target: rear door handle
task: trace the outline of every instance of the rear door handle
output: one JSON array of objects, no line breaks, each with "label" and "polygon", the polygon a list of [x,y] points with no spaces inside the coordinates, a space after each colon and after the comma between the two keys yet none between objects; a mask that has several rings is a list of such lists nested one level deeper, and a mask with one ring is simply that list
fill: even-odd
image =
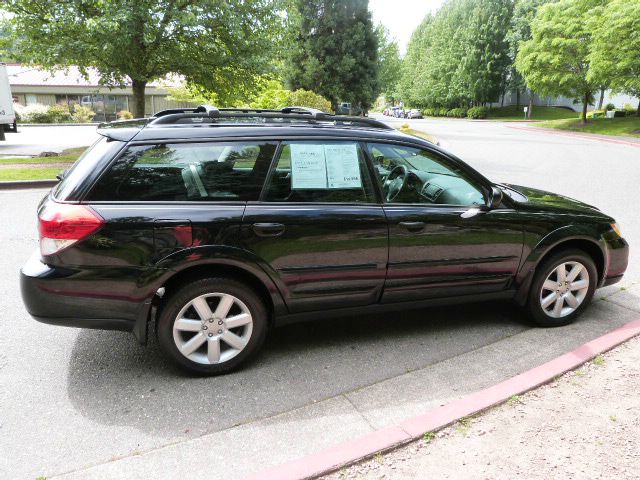
[{"label": "rear door handle", "polygon": [[411,232],[417,232],[422,231],[425,227],[425,223],[420,221],[411,222],[409,221],[404,221],[399,223],[400,226]]},{"label": "rear door handle", "polygon": [[278,223],[254,223],[252,227],[255,234],[262,237],[272,237],[279,236],[283,234],[285,230],[285,225]]}]

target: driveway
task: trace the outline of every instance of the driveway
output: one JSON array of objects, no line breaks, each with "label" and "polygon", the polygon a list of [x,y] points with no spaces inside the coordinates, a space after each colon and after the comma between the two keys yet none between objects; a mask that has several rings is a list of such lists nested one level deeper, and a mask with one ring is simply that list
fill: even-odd
[{"label": "driveway", "polygon": [[[283,327],[272,333],[260,358],[243,371],[219,378],[194,378],[182,375],[162,359],[155,341],[145,348],[137,345],[130,334],[53,327],[32,321],[23,309],[19,295],[18,270],[37,245],[35,206],[45,191],[0,191],[0,240],[5,249],[0,278],[3,320],[0,330],[0,470],[6,478],[62,477],[67,478],[134,478],[142,476],[169,478],[236,478],[362,434],[489,385],[541,363],[640,316],[639,294],[635,287],[623,292],[616,286],[609,287],[578,323],[559,330],[532,329],[519,310],[508,304],[488,303],[368,317],[331,320]],[[494,180],[525,184],[561,192],[596,205],[615,216],[632,246],[640,243],[640,225],[634,225],[640,172],[638,148],[512,129],[508,124],[425,120],[409,122],[438,136],[444,145]],[[626,282],[640,277],[635,255]]]}]

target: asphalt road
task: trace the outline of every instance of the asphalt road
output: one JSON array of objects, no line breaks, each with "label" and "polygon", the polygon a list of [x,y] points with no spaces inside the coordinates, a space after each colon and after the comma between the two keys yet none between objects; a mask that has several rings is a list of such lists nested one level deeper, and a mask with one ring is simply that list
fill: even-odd
[{"label": "asphalt road", "polygon": [[[518,349],[521,367],[537,365],[536,349],[521,346],[531,328],[518,310],[508,304],[471,305],[373,317],[333,320],[289,326],[273,331],[260,358],[242,372],[219,378],[193,378],[185,376],[162,359],[155,341],[145,348],[137,345],[130,334],[54,327],[34,322],[23,309],[19,295],[18,270],[37,245],[35,206],[45,191],[0,191],[0,237],[5,252],[0,269],[1,312],[0,342],[0,477],[14,479],[66,473],[210,434],[350,392],[356,402],[359,389],[386,382],[405,373],[481,351],[500,342],[501,349]],[[640,148],[511,129],[507,124],[427,120],[410,122],[438,136],[443,145],[496,181],[508,181],[553,190],[591,203],[616,216],[632,246],[640,244],[640,224],[634,222],[640,194]],[[620,324],[622,308],[602,301],[595,309],[599,331]],[[579,323],[561,332],[568,340],[582,341]],[[637,256],[633,256],[627,281],[640,278]],[[392,392],[380,392],[380,398],[393,397]],[[556,354],[565,353],[560,345]]]}]

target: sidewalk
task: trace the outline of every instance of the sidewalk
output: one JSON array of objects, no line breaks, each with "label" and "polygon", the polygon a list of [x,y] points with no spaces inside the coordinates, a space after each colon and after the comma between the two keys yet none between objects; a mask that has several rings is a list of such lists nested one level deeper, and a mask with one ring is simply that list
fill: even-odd
[{"label": "sidewalk", "polygon": [[483,414],[463,420],[452,426],[407,446],[345,469],[323,478],[328,480],[347,479],[421,479],[429,478],[472,479],[613,479],[637,479],[640,471],[640,397],[637,392],[640,381],[640,337],[636,337],[612,351],[598,357],[577,370],[569,372],[553,382],[521,396],[512,397],[510,401]]}]

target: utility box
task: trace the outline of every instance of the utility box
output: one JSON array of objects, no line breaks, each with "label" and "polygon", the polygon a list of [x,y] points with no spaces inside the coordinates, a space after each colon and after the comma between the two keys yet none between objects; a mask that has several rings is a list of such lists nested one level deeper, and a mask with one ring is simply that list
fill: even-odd
[{"label": "utility box", "polygon": [[4,131],[17,131],[16,119],[13,104],[13,98],[9,82],[6,66],[4,63],[0,63],[0,141],[5,139]]}]

